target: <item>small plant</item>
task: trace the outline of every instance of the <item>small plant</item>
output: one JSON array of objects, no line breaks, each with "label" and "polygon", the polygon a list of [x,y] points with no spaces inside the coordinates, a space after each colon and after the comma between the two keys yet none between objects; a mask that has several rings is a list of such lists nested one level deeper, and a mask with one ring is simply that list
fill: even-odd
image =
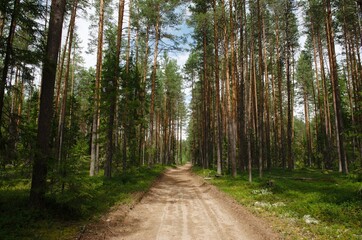
[{"label": "small plant", "polygon": [[310,224],[319,224],[319,221],[309,215],[305,215],[304,214],[303,219],[305,222],[305,223]]},{"label": "small plant", "polygon": [[[316,170],[305,168],[307,169],[297,169],[293,171],[285,171],[281,169],[274,169],[269,172],[265,172],[263,180],[255,176],[252,183],[248,182],[248,177],[246,173],[239,178],[232,178],[228,176],[211,179],[209,182],[215,185],[252,211],[260,216],[275,219],[276,229],[282,229],[292,239],[299,239],[301,234],[305,234],[310,239],[333,239],[340,233],[337,231],[343,231],[343,237],[340,239],[356,239],[356,236],[362,236],[362,185],[354,178],[347,177],[335,171],[328,171],[328,174]],[[197,172],[203,176],[201,169]],[[252,173],[256,176],[257,172]]]},{"label": "small plant", "polygon": [[282,207],[286,206],[286,204],[282,202],[277,202],[272,204],[268,202],[258,202],[258,201],[254,203],[254,206],[259,207],[265,208],[278,207]]},{"label": "small plant", "polygon": [[253,189],[252,194],[257,195],[269,195],[274,194],[268,189],[262,189],[258,190],[254,190]]}]

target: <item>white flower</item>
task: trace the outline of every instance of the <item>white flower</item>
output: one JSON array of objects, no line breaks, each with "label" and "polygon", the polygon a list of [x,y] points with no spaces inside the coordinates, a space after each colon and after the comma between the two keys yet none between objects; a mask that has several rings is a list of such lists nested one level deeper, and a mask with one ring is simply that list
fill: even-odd
[{"label": "white flower", "polygon": [[309,215],[305,215],[304,214],[303,219],[307,224],[317,224],[320,222],[314,218],[313,218]]},{"label": "white flower", "polygon": [[259,190],[254,190],[253,189],[252,194],[257,195],[270,195],[273,193],[267,189],[261,189]]}]

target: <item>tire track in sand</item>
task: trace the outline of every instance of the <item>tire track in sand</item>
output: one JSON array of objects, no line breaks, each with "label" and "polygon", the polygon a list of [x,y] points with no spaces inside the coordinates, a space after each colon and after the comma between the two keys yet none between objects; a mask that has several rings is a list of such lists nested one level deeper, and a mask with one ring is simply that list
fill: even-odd
[{"label": "tire track in sand", "polygon": [[239,239],[278,239],[277,235],[271,231],[269,226],[261,220],[255,217],[240,206],[218,191],[212,186],[204,183],[202,179],[194,175],[190,172],[191,164],[173,169],[167,171],[159,181],[151,188],[149,192],[135,208],[127,215],[122,224],[115,229],[111,229],[112,236],[106,236],[106,239],[142,240],[154,239],[159,240],[189,240],[206,239],[210,240]]}]

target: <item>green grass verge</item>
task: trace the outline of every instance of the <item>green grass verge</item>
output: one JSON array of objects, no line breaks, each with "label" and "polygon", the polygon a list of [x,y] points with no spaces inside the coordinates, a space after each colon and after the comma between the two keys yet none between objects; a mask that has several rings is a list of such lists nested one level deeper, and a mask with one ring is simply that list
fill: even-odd
[{"label": "green grass verge", "polygon": [[[256,177],[259,173],[253,172],[254,178],[252,183],[248,182],[247,172],[234,179],[228,176],[208,179],[207,181],[216,186],[221,190],[228,194],[257,215],[269,218],[276,230],[289,239],[362,239],[362,184],[360,176],[357,174],[343,175],[337,172],[308,169],[304,169],[292,171],[285,171],[276,169],[269,172],[265,172],[263,178]],[[194,168],[194,171],[199,175],[204,177],[209,176],[215,176],[215,171]]]},{"label": "green grass verge", "polygon": [[110,181],[101,176],[89,177],[84,173],[66,181],[63,192],[60,187],[52,187],[47,195],[47,208],[41,212],[30,209],[28,203],[28,198],[30,183],[28,179],[0,179],[0,239],[73,239],[85,224],[105,213],[113,206],[117,204],[127,203],[132,200],[132,193],[144,191],[148,190],[152,183],[166,168],[162,166],[155,166],[151,168],[141,168],[130,171],[125,175],[114,176]]}]

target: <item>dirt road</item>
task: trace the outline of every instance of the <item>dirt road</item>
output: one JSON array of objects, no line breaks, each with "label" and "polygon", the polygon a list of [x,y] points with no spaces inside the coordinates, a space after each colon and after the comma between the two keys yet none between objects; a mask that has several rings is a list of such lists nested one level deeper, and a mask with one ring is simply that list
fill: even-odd
[{"label": "dirt road", "polygon": [[148,194],[131,210],[120,224],[110,225],[109,230],[102,239],[130,239],[138,240],[149,239],[166,240],[173,239],[188,240],[205,239],[209,240],[214,239],[276,239],[279,237],[272,232],[267,224],[250,213],[210,185],[205,183],[201,178],[193,175],[190,171],[191,164],[185,166],[169,170],[162,177],[150,190]]}]

